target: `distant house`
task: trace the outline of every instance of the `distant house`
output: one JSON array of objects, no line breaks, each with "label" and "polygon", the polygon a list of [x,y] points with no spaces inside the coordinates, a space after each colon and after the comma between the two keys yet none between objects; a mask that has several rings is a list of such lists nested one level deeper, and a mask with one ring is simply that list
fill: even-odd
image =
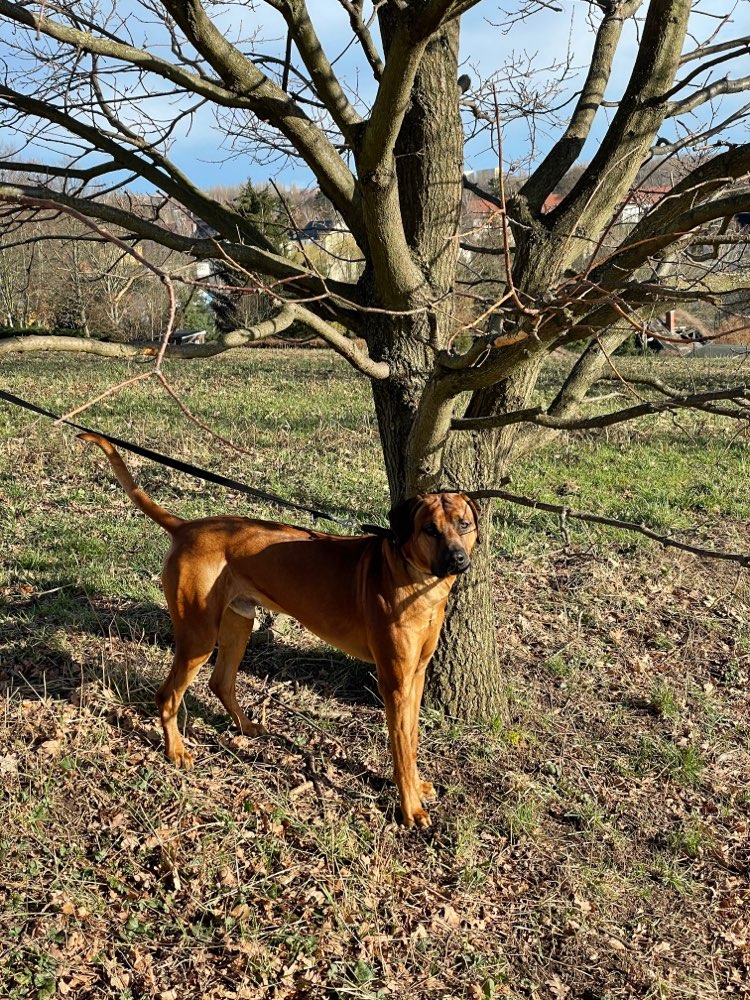
[{"label": "distant house", "polygon": [[490,225],[499,225],[499,209],[494,202],[469,192],[465,192],[462,209],[463,227],[465,231],[478,231]]},{"label": "distant house", "polygon": [[197,330],[179,329],[174,331],[170,339],[171,343],[176,345],[197,344],[205,344],[206,340],[206,330]]},{"label": "distant house", "polygon": [[217,230],[207,223],[193,215],[192,220],[194,229],[192,235],[197,239],[211,239],[215,238],[219,235]]},{"label": "distant house", "polygon": [[317,262],[328,278],[341,281],[355,282],[361,274],[364,262],[355,241],[346,225],[340,220],[326,218],[309,220],[303,227],[289,230],[288,234],[287,251],[294,255],[305,255],[308,248],[315,247],[321,251]]},{"label": "distant house", "polygon": [[332,219],[316,219],[308,222],[304,227],[290,231],[290,239],[299,243],[308,243],[313,242],[324,247],[331,236],[338,236],[348,231],[344,226]]},{"label": "distant house", "polygon": [[647,323],[646,332],[639,335],[641,345],[655,351],[681,355],[696,353],[698,346],[706,344],[710,335],[701,321],[686,311],[680,310],[668,310],[663,319],[654,318]]},{"label": "distant house", "polygon": [[671,191],[671,187],[641,187],[632,189],[626,199],[620,215],[620,222],[636,223]]}]

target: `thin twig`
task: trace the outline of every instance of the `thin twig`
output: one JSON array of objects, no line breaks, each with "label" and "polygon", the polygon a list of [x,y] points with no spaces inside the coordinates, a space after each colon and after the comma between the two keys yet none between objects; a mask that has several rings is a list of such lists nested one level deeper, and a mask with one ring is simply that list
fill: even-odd
[{"label": "thin twig", "polygon": [[62,415],[54,421],[54,425],[58,426],[83,412],[102,400],[112,395],[122,389],[137,382],[144,380],[156,374],[155,369],[149,369],[148,371],[123,381],[115,385],[110,387],[102,393],[78,407]]},{"label": "thin twig", "polygon": [[235,452],[255,458],[256,456],[249,451],[237,445],[229,439],[223,436],[213,429],[207,424],[194,415],[177,393],[170,385],[162,372],[156,373],[156,375],[160,383],[165,390],[174,401],[185,417],[195,424],[202,430]]},{"label": "thin twig", "polygon": [[750,566],[750,554],[733,553],[720,550],[701,548],[658,533],[644,525],[591,513],[573,510],[563,505],[554,504],[500,490],[475,490],[466,494],[474,499],[496,498],[509,503],[558,515],[560,517],[604,525],[622,530],[639,533],[666,547],[673,547],[704,558],[710,558],[734,562],[746,567]]}]

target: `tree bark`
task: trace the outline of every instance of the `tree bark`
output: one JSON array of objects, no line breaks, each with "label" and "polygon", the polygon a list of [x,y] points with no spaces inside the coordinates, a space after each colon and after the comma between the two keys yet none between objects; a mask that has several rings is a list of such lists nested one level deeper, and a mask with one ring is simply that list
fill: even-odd
[{"label": "tree bark", "polygon": [[[466,577],[459,579],[450,596],[444,629],[432,662],[425,687],[427,704],[444,709],[448,714],[469,720],[494,719],[503,716],[507,709],[502,664],[497,639],[497,620],[492,599],[495,575],[495,560],[491,544],[492,504],[486,501],[482,510],[479,542],[472,555],[472,566]],[[444,465],[451,483],[460,489],[491,489],[507,473],[519,427],[513,424],[493,431],[453,434],[448,440]],[[520,409],[527,405],[542,363],[540,355],[530,357],[502,382],[474,393],[466,409],[465,416],[488,416]]]}]

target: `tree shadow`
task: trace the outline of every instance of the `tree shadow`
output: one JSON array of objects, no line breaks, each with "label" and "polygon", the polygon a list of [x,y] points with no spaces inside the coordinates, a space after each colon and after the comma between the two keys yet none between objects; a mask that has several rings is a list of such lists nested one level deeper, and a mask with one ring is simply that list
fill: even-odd
[{"label": "tree shadow", "polygon": [[347,705],[382,708],[382,701],[378,693],[374,665],[360,661],[324,644],[309,649],[287,646],[271,622],[270,627],[261,629],[253,634],[253,638],[240,666],[240,671],[274,682],[291,682],[296,686],[302,686],[321,697],[334,699]]},{"label": "tree shadow", "polygon": [[167,609],[149,600],[138,601],[110,594],[99,593],[58,577],[44,578],[37,575],[35,581],[36,590],[11,596],[7,594],[0,596],[0,614],[6,618],[7,636],[13,635],[17,644],[26,639],[33,645],[36,636],[58,629],[83,633],[93,637],[116,636],[126,641],[139,642],[147,641],[167,649],[171,644],[171,624]]}]

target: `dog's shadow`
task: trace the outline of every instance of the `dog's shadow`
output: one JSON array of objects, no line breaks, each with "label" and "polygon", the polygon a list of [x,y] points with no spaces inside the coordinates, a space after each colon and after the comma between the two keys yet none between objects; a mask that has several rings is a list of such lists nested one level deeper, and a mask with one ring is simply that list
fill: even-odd
[{"label": "dog's shadow", "polygon": [[[61,703],[77,701],[82,682],[97,683],[110,694],[114,708],[105,717],[150,749],[162,749],[154,726],[156,690],[166,675],[172,644],[172,625],[166,609],[153,602],[129,600],[86,590],[70,582],[37,579],[35,592],[0,597],[0,619],[5,620],[0,687],[0,694],[10,698],[53,699]],[[372,709],[381,707],[373,667],[323,645],[307,648],[292,645],[277,629],[274,617],[261,615],[261,627],[254,634],[239,670],[247,675],[262,702],[265,690],[283,689],[284,695],[273,714],[285,716],[283,729],[275,722],[270,736],[231,752],[250,765],[262,756],[264,741],[269,739],[304,759],[309,770],[312,766],[303,742],[290,738],[303,726],[327,732],[329,717],[316,717],[316,698],[341,703],[342,712],[357,707]],[[188,691],[184,700],[188,720],[199,719],[216,732],[216,743],[237,732],[232,722],[203,684],[196,692]],[[391,783],[370,769],[336,738],[335,723],[329,731],[336,746],[329,761],[338,770],[365,784],[380,798]],[[127,657],[100,655],[102,639],[128,649]],[[313,705],[307,696],[302,711],[295,706],[287,691],[314,694]],[[315,774],[315,779],[336,787],[329,777]],[[81,646],[75,657],[68,651],[72,642]],[[201,673],[207,679],[216,653]],[[287,622],[281,622],[284,631],[298,627]]]},{"label": "dog's shadow", "polygon": [[[0,596],[0,620],[5,619],[6,646],[11,657],[16,652],[27,656],[32,651],[39,652],[39,636],[60,630],[67,634],[114,639],[172,651],[173,645],[172,624],[165,606],[149,601],[136,601],[96,592],[67,581],[37,579],[35,590],[27,595],[20,593],[14,598],[7,595]],[[294,636],[288,642],[284,633],[302,628],[286,616],[281,616],[281,627],[277,629],[277,617],[259,609],[257,625],[239,670],[273,682],[285,681],[307,688],[324,697],[332,697],[352,705],[381,706],[373,667],[321,643],[309,648],[300,648]]]}]

